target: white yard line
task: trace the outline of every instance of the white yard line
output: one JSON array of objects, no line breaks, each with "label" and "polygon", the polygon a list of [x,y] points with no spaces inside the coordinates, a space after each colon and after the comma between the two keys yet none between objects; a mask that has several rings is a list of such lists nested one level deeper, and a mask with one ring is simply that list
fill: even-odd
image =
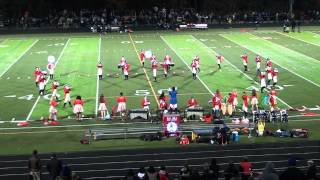
[{"label": "white yard line", "polygon": [[0,43],[1,44],[2,44],[8,41],[10,39],[6,38],[8,39],[3,39]]},{"label": "white yard line", "polygon": [[[96,91],[96,100],[95,113],[96,117],[98,113],[98,105],[99,99],[98,101],[99,95],[99,80],[100,82],[98,75],[97,73]],[[98,51],[98,64],[101,60],[101,44],[102,40],[101,35],[100,35]]]},{"label": "white yard line", "polygon": [[[164,36],[160,36],[160,37],[169,47],[181,60],[188,68],[191,72],[192,70],[190,67],[182,57],[178,54],[174,48],[172,48],[172,46],[165,40],[166,39],[162,37]],[[214,94],[207,85],[203,82],[199,76],[200,75],[197,75],[198,79],[205,88],[209,91],[211,95],[215,95]]]},{"label": "white yard line", "polygon": [[[33,105],[26,119],[26,121],[30,120],[30,118],[33,112],[41,97],[42,96],[38,96],[37,99]],[[56,67],[59,62],[64,52],[70,41],[70,39],[69,37],[63,48],[58,58],[57,57],[56,65],[55,63]]]},{"label": "white yard line", "polygon": [[[304,40],[296,37],[291,36],[287,34],[281,32],[275,31],[275,33],[288,37],[294,39],[304,42],[310,44],[317,46],[320,46],[320,44],[318,44]],[[313,34],[316,35],[318,34]]]},{"label": "white yard line", "polygon": [[20,56],[13,61],[14,62],[10,64],[7,68],[7,69],[4,70],[0,75],[1,78],[12,66],[16,63],[30,50],[39,40],[38,39],[32,43]]},{"label": "white yard line", "polygon": [[[231,66],[236,70],[243,74],[246,77],[250,80],[251,80],[256,84],[259,86],[261,85],[252,78],[242,71],[237,67],[234,65],[229,61],[225,58],[224,60]],[[202,42],[200,41],[192,35],[191,35],[194,39],[199,41],[201,43],[210,51],[216,55],[218,55],[215,51],[210,48]],[[280,101],[288,107],[292,109],[294,107],[292,107],[284,101],[277,97],[278,100]]]}]

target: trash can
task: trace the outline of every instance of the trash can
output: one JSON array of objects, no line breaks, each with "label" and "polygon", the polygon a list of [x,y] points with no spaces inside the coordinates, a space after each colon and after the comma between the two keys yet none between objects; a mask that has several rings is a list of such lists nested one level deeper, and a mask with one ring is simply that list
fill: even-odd
[{"label": "trash can", "polygon": [[232,134],[233,138],[233,142],[237,143],[239,140],[239,133],[237,131],[233,131]]}]

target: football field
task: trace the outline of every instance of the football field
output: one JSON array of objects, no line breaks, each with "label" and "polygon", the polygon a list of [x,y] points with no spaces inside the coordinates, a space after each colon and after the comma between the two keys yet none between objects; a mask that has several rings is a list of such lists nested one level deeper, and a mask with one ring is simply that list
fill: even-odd
[{"label": "football field", "polygon": [[[116,98],[122,91],[127,98],[127,109],[140,109],[140,103],[144,96],[148,96],[151,103],[151,109],[155,111],[158,107],[158,97],[163,90],[168,95],[168,88],[175,86],[178,87],[178,105],[180,109],[185,109],[187,105],[187,100],[192,96],[196,98],[201,106],[209,112],[210,106],[208,102],[217,88],[225,96],[235,88],[239,93],[239,108],[242,107],[241,94],[244,90],[249,92],[254,88],[259,89],[260,85],[256,71],[255,55],[259,54],[263,59],[270,58],[275,66],[279,71],[278,83],[276,87],[278,91],[278,107],[288,109],[305,107],[319,110],[320,100],[319,92],[320,88],[320,31],[316,27],[305,32],[284,34],[280,31],[269,29],[258,31],[241,31],[237,29],[230,31],[216,30],[176,32],[136,32],[129,34],[69,34],[0,36],[0,126],[5,132],[9,132],[7,128],[15,128],[15,133],[20,131],[16,126],[19,121],[29,121],[31,127],[43,127],[42,123],[37,120],[48,118],[49,102],[51,95],[51,81],[48,82],[46,96],[39,96],[37,87],[34,82],[34,68],[38,66],[45,70],[48,55],[53,55],[56,59],[55,79],[60,82],[59,93],[61,99],[63,99],[63,85],[67,84],[72,87],[71,100],[80,94],[85,103],[84,108],[85,122],[76,122],[71,107],[63,108],[63,100],[58,103],[58,115],[62,125],[74,126],[108,123],[95,118],[98,113],[98,104],[100,93],[107,98],[107,107],[110,113],[112,108],[116,103]],[[145,68],[142,68],[139,58],[139,54],[142,49],[152,51],[160,63],[166,54],[170,55],[175,65],[169,72],[168,78],[164,78],[163,69],[159,66],[157,82],[153,81],[153,76],[150,61],[146,60]],[[200,58],[201,68],[197,80],[193,80],[190,65],[192,60],[197,54]],[[130,65],[129,80],[125,80],[118,66],[121,56],[124,56]],[[244,72],[241,55],[247,53],[249,57],[248,72]],[[103,80],[97,80],[97,64],[100,60],[103,65]],[[225,58],[220,71],[216,62],[216,54],[222,54]],[[259,107],[267,107],[262,99],[267,93],[259,94]],[[262,68],[266,67],[262,61]],[[304,118],[299,116],[299,120]],[[69,128],[64,126],[64,130]]]}]

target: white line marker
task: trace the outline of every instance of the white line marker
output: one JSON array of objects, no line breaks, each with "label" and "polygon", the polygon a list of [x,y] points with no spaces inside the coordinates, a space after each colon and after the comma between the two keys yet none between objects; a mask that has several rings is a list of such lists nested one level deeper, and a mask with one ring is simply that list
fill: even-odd
[{"label": "white line marker", "polygon": [[7,80],[11,79],[9,78],[11,77],[7,77]]},{"label": "white line marker", "polygon": [[295,85],[293,85],[282,85],[285,87],[291,87]]},{"label": "white line marker", "polygon": [[[100,81],[97,73],[96,91],[96,100],[95,113],[96,117],[98,113],[98,106],[99,90],[99,81]],[[99,44],[98,49],[99,47],[98,52],[98,64],[101,60],[101,45],[102,39],[100,34]]]},{"label": "white line marker", "polygon": [[31,79],[31,77],[29,75],[27,79]]},{"label": "white line marker", "polygon": [[[191,72],[192,70],[190,67],[181,56],[177,53],[175,49],[173,48],[172,47],[161,35],[160,37],[172,50],[182,61],[188,68]],[[198,79],[202,84],[210,93],[210,94],[214,95],[214,94],[207,85],[203,82],[199,76],[200,75],[197,75]]]},{"label": "white line marker", "polygon": [[[243,74],[245,76],[250,80],[254,81],[254,83],[260,86],[261,85],[252,78],[242,71],[237,67],[234,65],[229,61],[225,58],[225,61],[229,64],[236,70]],[[199,41],[201,43],[206,47],[207,47],[207,49],[216,55],[218,55],[215,51],[205,45],[203,42]],[[292,107],[284,101],[277,97],[277,99],[287,106],[288,107],[292,109]],[[195,39],[196,39],[192,34],[191,36]]]},{"label": "white line marker", "polygon": [[17,77],[17,79],[22,79],[19,77]]},{"label": "white line marker", "polygon": [[[39,101],[41,96],[38,96],[28,115],[26,119],[27,122],[30,118],[35,108]],[[57,57],[56,65],[55,63],[56,67],[59,62],[64,52],[70,41],[70,39],[69,37],[63,48],[58,58]]]},{"label": "white line marker", "polygon": [[[303,44],[309,46],[311,44],[316,46],[320,46],[320,44],[318,44],[304,40],[296,37],[292,36],[279,32],[275,31],[275,33],[285,36],[286,36],[290,38],[295,39],[306,43],[308,44]],[[320,37],[319,35],[316,36]]]},{"label": "white line marker", "polygon": [[4,70],[0,75],[1,78],[14,64],[18,62],[18,60],[20,60],[33,46],[39,41],[38,39],[32,43],[20,56],[13,61],[14,62],[10,64],[7,68],[7,69]]},{"label": "white line marker", "polygon": [[9,96],[5,96],[3,97],[10,98],[15,98],[17,96],[15,95],[7,95]]}]

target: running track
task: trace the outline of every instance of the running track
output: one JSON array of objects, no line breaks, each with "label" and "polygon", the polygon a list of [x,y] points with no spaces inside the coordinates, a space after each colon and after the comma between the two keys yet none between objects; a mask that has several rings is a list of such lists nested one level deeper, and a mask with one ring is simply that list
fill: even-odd
[{"label": "running track", "polygon": [[[306,142],[284,143],[240,145],[234,144],[226,146],[210,145],[206,146],[157,149],[109,151],[77,152],[71,153],[57,154],[58,158],[71,166],[72,170],[78,173],[82,178],[95,180],[106,179],[121,179],[130,168],[136,170],[142,166],[147,167],[151,165],[158,167],[164,164],[174,178],[185,163],[187,163],[193,168],[200,170],[202,165],[206,162],[210,162],[210,158],[216,158],[221,170],[225,169],[228,162],[233,161],[237,163],[241,161],[245,155],[254,165],[254,170],[261,171],[267,161],[272,161],[279,172],[287,167],[287,161],[289,157],[294,156],[297,160],[297,166],[304,170],[307,168],[307,160],[313,159],[319,167],[320,161],[320,141],[310,141]],[[22,155],[18,156],[0,156],[0,180],[16,180],[27,179],[27,163],[28,155]],[[45,165],[51,154],[40,154],[43,166],[43,176],[46,177]]]}]

